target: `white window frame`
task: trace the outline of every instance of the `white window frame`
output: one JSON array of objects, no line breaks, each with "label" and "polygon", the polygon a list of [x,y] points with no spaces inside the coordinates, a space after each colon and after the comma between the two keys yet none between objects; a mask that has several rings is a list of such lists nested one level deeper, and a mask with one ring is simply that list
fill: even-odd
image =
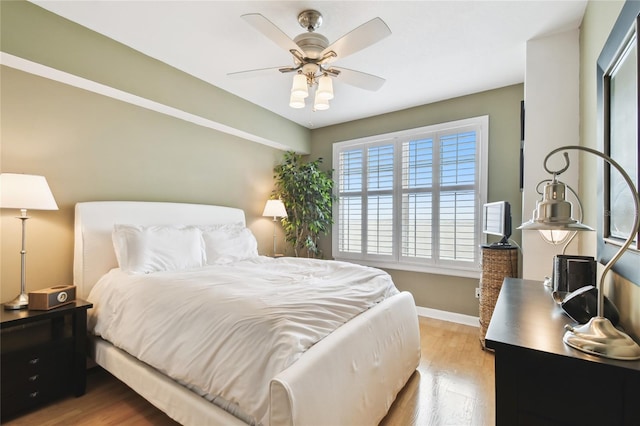
[{"label": "white window frame", "polygon": [[[339,210],[338,201],[334,202],[333,212],[334,222],[332,230],[332,247],[333,255],[336,260],[343,260],[388,269],[394,269],[475,278],[479,278],[481,270],[481,244],[486,243],[486,237],[482,232],[482,205],[487,201],[488,181],[488,162],[489,116],[486,115],[412,129],[338,142],[333,145],[334,193],[337,199],[340,191],[339,184],[340,174],[339,156],[342,151],[361,146],[365,149],[375,145],[394,144],[394,200],[393,255],[389,256],[374,255],[361,253],[339,252]],[[476,242],[473,262],[451,261],[439,259],[423,259],[402,257],[400,253],[401,221],[399,217],[401,210],[402,195],[401,168],[402,163],[401,152],[402,143],[429,135],[440,133],[462,132],[471,129],[476,130],[476,140],[475,201],[474,205],[476,214],[474,232]],[[438,227],[435,223],[432,227],[434,231],[433,237],[437,238]],[[366,213],[363,207],[363,227],[366,227]],[[438,184],[437,193],[441,189]]]}]

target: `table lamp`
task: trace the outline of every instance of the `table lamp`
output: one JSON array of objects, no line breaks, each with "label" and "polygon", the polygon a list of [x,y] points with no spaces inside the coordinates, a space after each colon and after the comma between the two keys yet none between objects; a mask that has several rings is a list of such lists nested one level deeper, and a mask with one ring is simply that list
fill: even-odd
[{"label": "table lamp", "polygon": [[[565,254],[568,247],[575,237],[578,230],[588,230],[593,231],[593,229],[582,224],[583,212],[582,204],[576,192],[567,184],[558,181],[556,176],[552,179],[545,179],[538,183],[536,187],[536,192],[543,197],[536,202],[536,208],[533,213],[533,219],[520,226],[518,229],[537,230],[544,241],[553,245],[558,245],[563,244],[561,255]],[[567,210],[563,213],[564,221],[575,221],[570,226],[575,226],[580,229],[567,229],[568,226],[549,227],[544,220],[540,220],[546,210],[550,212],[546,217],[554,216],[556,223],[560,220],[558,217],[558,212],[563,210],[563,208]],[[576,199],[579,209],[579,214],[577,222],[573,218],[572,205],[566,201],[565,197],[566,189],[570,191]],[[554,288],[553,278],[556,274],[555,268],[551,277],[545,277],[544,285],[551,288]],[[543,191],[539,189],[541,184],[545,184]]]},{"label": "table lamp", "polygon": [[570,164],[568,153],[563,151],[566,165],[561,170],[553,171],[547,167],[547,160],[553,155],[561,151],[578,150],[598,156],[620,173],[630,189],[635,208],[634,224],[628,237],[616,253],[604,267],[598,286],[598,292],[597,315],[584,324],[575,327],[567,325],[563,340],[568,345],[583,352],[612,359],[625,360],[633,360],[640,359],[640,346],[626,334],[614,327],[612,323],[604,316],[604,292],[605,276],[631,244],[634,238],[638,233],[640,222],[638,215],[640,208],[640,198],[633,182],[629,176],[620,165],[609,156],[591,148],[579,146],[563,146],[552,151],[546,156],[543,163],[546,171],[554,176],[552,181],[546,184],[543,199],[537,203],[533,218],[518,228],[524,230],[593,230],[572,218],[572,206],[565,198],[565,185],[557,180],[558,176],[568,169]]},{"label": "table lamp", "polygon": [[273,243],[273,256],[276,257],[276,222],[278,217],[287,217],[286,209],[282,201],[278,199],[267,200],[262,216],[273,217],[274,226]]},{"label": "table lamp", "polygon": [[21,256],[21,288],[20,293],[16,298],[9,302],[4,304],[5,309],[23,309],[28,307],[28,295],[26,291],[26,256],[25,241],[26,231],[27,209],[44,210],[58,210],[58,207],[44,176],[22,174],[6,173],[0,175],[0,208],[9,208],[20,209],[21,215],[16,217],[22,221],[22,247],[20,252]]},{"label": "table lamp", "polygon": [[[581,223],[583,216],[583,207],[577,193],[567,183],[558,182],[556,177],[555,181],[551,179],[546,179],[538,183],[536,190],[538,194],[542,195],[543,199],[536,203],[546,202],[548,203],[553,196],[551,194],[557,193],[553,190],[559,187],[555,185],[562,185],[572,193],[578,205],[579,213],[577,223]],[[554,228],[552,229],[538,229],[539,232],[542,239],[546,242],[553,245],[563,245],[561,254],[565,254],[567,248],[577,234],[576,230],[559,229]],[[541,192],[539,188],[541,184],[545,184],[545,189]],[[565,192],[561,187],[560,191],[564,194]],[[581,228],[582,231],[587,229]],[[535,208],[539,208],[537,204]],[[570,216],[573,217],[573,212]],[[534,218],[536,213],[534,211]]]}]

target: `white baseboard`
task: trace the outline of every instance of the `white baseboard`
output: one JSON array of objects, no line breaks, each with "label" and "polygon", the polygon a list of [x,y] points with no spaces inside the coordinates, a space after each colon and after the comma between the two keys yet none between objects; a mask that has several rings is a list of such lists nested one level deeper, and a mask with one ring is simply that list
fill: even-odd
[{"label": "white baseboard", "polygon": [[445,311],[429,308],[417,306],[416,308],[419,316],[437,319],[452,322],[471,326],[475,327],[479,327],[479,317],[476,317],[468,315]]}]

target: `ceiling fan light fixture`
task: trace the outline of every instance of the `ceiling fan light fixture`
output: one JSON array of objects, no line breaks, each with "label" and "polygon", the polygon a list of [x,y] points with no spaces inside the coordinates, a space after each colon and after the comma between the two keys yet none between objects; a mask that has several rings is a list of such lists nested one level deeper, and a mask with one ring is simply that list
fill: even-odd
[{"label": "ceiling fan light fixture", "polygon": [[291,92],[291,97],[301,98],[303,99],[309,96],[307,81],[307,77],[300,73],[299,73],[294,76],[293,81]]},{"label": "ceiling fan light fixture", "polygon": [[[391,31],[384,21],[378,17],[364,23],[331,43],[324,35],[315,32],[322,23],[322,16],[318,11],[309,9],[301,12],[298,17],[298,23],[307,31],[291,39],[283,31],[262,15],[257,13],[248,13],[241,16],[247,23],[293,56],[293,66],[280,67],[276,69],[282,73],[295,73],[292,84],[289,103],[292,108],[305,108],[305,98],[311,96],[310,87],[314,90],[313,111],[329,109],[329,100],[334,98],[332,78],[344,74],[343,82],[359,88],[372,91],[378,90],[384,82],[382,78],[358,71],[343,69],[331,68],[330,63],[339,58],[343,58],[370,46],[391,35]],[[250,70],[228,74],[234,77],[254,72],[262,72],[268,69]]]},{"label": "ceiling fan light fixture", "polygon": [[321,77],[319,78],[317,91],[316,92],[316,99],[320,98],[328,101],[334,98],[334,94],[333,90],[332,79],[326,73]]}]

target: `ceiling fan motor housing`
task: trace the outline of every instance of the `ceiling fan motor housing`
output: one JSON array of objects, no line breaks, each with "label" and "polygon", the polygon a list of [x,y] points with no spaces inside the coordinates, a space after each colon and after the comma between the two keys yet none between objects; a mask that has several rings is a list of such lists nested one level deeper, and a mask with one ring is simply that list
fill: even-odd
[{"label": "ceiling fan motor housing", "polygon": [[324,49],[330,44],[327,38],[321,34],[313,32],[308,32],[299,35],[294,38],[294,41],[300,48],[304,53],[305,57],[311,59],[319,59]]}]

